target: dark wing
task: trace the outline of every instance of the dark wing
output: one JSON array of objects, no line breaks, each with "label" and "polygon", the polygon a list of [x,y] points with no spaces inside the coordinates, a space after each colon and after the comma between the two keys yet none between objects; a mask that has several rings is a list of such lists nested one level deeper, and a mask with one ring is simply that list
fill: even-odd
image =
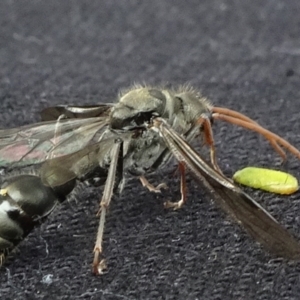
[{"label": "dark wing", "polygon": [[175,131],[162,119],[156,118],[154,130],[158,130],[161,135],[164,139],[169,149],[178,160],[184,162],[193,173],[210,191],[214,196],[215,200],[220,204],[222,208],[235,218],[255,239],[266,247],[272,252],[280,256],[292,259],[300,259],[300,244],[260,205],[253,199],[239,188],[233,184],[230,180],[217,172],[205,162],[197,152]]},{"label": "dark wing", "polygon": [[[113,159],[118,159],[118,157],[112,157],[113,149],[122,141],[129,142],[133,132],[126,132],[124,133],[119,133],[113,134],[108,138],[102,140],[96,143],[88,145],[80,150],[70,154],[46,160],[42,165],[40,169],[40,175],[42,180],[45,184],[54,188],[60,186],[62,186],[71,180],[74,179],[84,180],[93,177],[97,172],[97,175],[105,178],[110,164]],[[119,150],[116,155],[118,156]]]},{"label": "dark wing", "polygon": [[100,105],[90,106],[76,106],[62,105],[54,107],[49,107],[44,109],[41,113],[41,117],[43,121],[57,120],[59,117],[64,116],[64,117],[69,119],[78,118],[86,118],[101,117],[108,116],[108,115],[110,111],[113,106],[113,104],[98,104]]},{"label": "dark wing", "polygon": [[100,117],[78,119],[60,119],[53,121],[48,121],[29,125],[17,128],[0,130],[0,166],[9,166],[13,164],[13,167],[23,166],[40,163],[50,158],[65,155],[79,150],[89,144],[108,123],[108,116]]}]

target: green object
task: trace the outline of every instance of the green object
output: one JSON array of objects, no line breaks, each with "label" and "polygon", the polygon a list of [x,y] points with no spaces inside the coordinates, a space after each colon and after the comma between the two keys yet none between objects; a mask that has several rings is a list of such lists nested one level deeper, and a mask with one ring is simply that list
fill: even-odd
[{"label": "green object", "polygon": [[280,171],[263,168],[251,167],[247,167],[243,169],[236,172],[233,176],[233,180],[243,185],[258,189],[261,189],[266,191],[275,193],[280,194],[291,194],[297,191],[299,187],[297,179],[293,176],[287,173]]}]

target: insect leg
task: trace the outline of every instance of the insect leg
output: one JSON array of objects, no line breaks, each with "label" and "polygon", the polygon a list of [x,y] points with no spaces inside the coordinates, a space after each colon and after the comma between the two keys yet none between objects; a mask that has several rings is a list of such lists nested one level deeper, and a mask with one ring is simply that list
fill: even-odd
[{"label": "insect leg", "polygon": [[156,187],[149,182],[144,176],[140,176],[139,178],[143,186],[143,187],[147,188],[150,192],[161,193],[161,189],[164,188],[162,189],[166,189],[168,188],[166,184],[164,183],[162,183],[156,186]]},{"label": "insect leg", "polygon": [[211,192],[218,204],[241,224],[257,241],[261,243],[271,251],[276,254],[291,259],[300,259],[300,244],[290,235],[288,231],[281,226],[266,210],[253,199],[225,177],[217,172],[208,165],[201,157],[177,132],[173,130],[171,126],[161,118],[155,118],[152,129],[159,132],[165,140],[168,147],[175,157],[180,161],[184,161],[188,167],[192,172],[204,185]]},{"label": "insect leg", "polygon": [[181,178],[180,188],[181,192],[181,198],[179,201],[175,202],[168,201],[164,203],[165,208],[172,208],[175,210],[179,209],[180,208],[185,204],[187,199],[186,192],[186,183],[185,168],[186,170],[185,163],[183,162],[179,162],[178,168],[180,172]]},{"label": "insect leg", "polygon": [[117,168],[118,164],[118,160],[120,149],[122,143],[120,140],[116,140],[115,144],[112,149],[111,156],[111,161],[106,182],[105,185],[102,197],[100,204],[100,209],[98,215],[100,214],[100,218],[97,235],[96,241],[94,249],[93,272],[96,275],[103,274],[103,270],[107,268],[104,259],[99,260],[102,253],[102,246],[104,229],[106,213],[112,197],[113,195],[113,191],[115,183]]},{"label": "insect leg", "polygon": [[198,123],[202,125],[204,132],[204,136],[206,144],[210,147],[210,159],[213,166],[215,170],[219,172],[221,174],[223,174],[220,168],[217,163],[215,147],[214,142],[213,133],[211,124],[210,120],[208,116],[204,114],[204,115],[201,116],[197,122]]}]

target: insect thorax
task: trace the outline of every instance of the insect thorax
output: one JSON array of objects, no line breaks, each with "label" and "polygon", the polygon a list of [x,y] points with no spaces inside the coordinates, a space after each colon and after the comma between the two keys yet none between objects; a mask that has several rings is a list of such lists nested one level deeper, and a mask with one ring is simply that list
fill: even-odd
[{"label": "insect thorax", "polygon": [[131,139],[124,155],[124,169],[130,173],[135,175],[139,175],[153,171],[159,167],[161,167],[169,161],[169,153],[163,140],[157,132],[147,129],[153,118],[158,117],[164,118],[177,132],[184,135],[194,126],[196,121],[201,115],[206,114],[211,115],[210,106],[206,100],[198,93],[190,88],[184,87],[177,90],[161,89],[142,87],[138,87],[120,95],[119,101],[112,110],[110,117],[110,128],[115,131],[132,131],[137,132],[136,137]]}]

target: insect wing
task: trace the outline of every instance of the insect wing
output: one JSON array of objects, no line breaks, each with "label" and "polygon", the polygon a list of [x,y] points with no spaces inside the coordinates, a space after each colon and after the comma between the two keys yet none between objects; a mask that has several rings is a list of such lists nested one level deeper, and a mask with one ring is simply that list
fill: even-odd
[{"label": "insect wing", "polygon": [[99,142],[89,145],[78,151],[70,154],[50,159],[44,162],[41,167],[40,172],[42,180],[47,185],[53,188],[64,185],[67,182],[73,179],[85,180],[95,176],[95,170],[97,170],[98,174],[105,179],[109,165],[115,157],[111,157],[111,153],[118,140],[129,142],[132,135],[131,131],[126,133],[118,133],[109,138],[102,140]]},{"label": "insect wing", "polygon": [[210,167],[192,147],[162,119],[156,118],[154,125],[164,139],[169,149],[178,160],[185,163],[192,171],[195,176],[208,188],[221,207],[236,219],[239,224],[243,225],[248,232],[259,242],[275,254],[280,256],[292,259],[300,259],[300,244],[261,206],[257,202],[235,185],[228,179]]},{"label": "insect wing", "polygon": [[54,121],[48,121],[25,126],[17,128],[0,130],[0,166],[4,167],[9,166],[17,167],[40,163],[50,158],[65,155],[77,151],[87,145],[95,136],[102,129],[108,124],[108,117],[94,117],[96,118],[74,119],[65,119]]},{"label": "insect wing", "polygon": [[101,117],[108,116],[108,115],[110,111],[113,106],[113,104],[98,104],[100,105],[92,106],[74,106],[64,105],[53,107],[49,107],[44,109],[41,113],[41,117],[43,121],[57,120],[59,117],[64,116],[64,117],[69,119],[78,118],[90,118],[103,116]]}]

